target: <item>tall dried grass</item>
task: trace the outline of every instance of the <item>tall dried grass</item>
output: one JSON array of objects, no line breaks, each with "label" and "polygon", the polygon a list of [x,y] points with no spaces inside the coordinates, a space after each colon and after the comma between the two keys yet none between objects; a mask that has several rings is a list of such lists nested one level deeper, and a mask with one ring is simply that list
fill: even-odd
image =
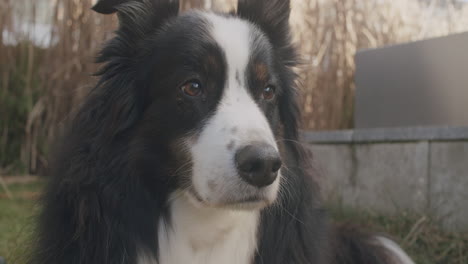
[{"label": "tall dried grass", "polygon": [[[16,45],[5,45],[3,33],[0,37],[0,173],[22,168],[30,172],[36,172],[47,165],[48,143],[54,141],[57,134],[58,125],[79,102],[93,84],[91,75],[96,69],[92,59],[103,41],[111,36],[116,24],[115,17],[99,15],[89,11],[93,0],[0,0],[0,31],[8,30],[12,34],[21,39],[24,32],[17,32],[13,25],[16,20],[29,20],[31,27],[38,23],[38,17],[47,17],[55,30],[51,34],[51,39],[56,39],[56,43],[45,49],[36,46],[25,38]],[[446,12],[440,12],[439,1],[426,4],[413,0],[293,0],[292,22],[296,39],[303,55],[304,66],[299,69],[302,78],[304,119],[303,127],[309,129],[335,129],[352,127],[354,84],[354,54],[358,49],[376,47],[388,44],[403,42],[468,30],[468,7],[460,8],[452,3],[443,8]],[[221,10],[231,10],[235,7],[236,0],[182,0],[182,9],[206,7]],[[37,12],[46,5],[46,12]]]},{"label": "tall dried grass", "polygon": [[[89,11],[93,0],[81,0],[41,1],[33,2],[28,0],[20,2],[13,0],[3,0],[0,7],[1,17],[0,31],[8,30],[19,42],[15,45],[10,45],[0,42],[1,67],[0,72],[2,78],[0,89],[1,114],[0,123],[0,166],[5,173],[11,170],[23,169],[35,173],[42,167],[47,167],[46,157],[48,150],[48,143],[55,140],[58,125],[87,92],[92,83],[90,76],[97,69],[93,62],[96,50],[101,45],[102,41],[110,36],[115,24],[115,18],[100,16]],[[50,18],[49,22],[54,29],[49,38],[58,40],[51,47],[44,49],[32,44],[27,35],[34,31],[34,26],[38,24],[36,10],[45,1],[47,8],[42,15]],[[13,26],[16,21],[30,22],[23,27],[33,27],[25,32]]]},{"label": "tall dried grass", "polygon": [[336,129],[351,128],[353,124],[354,90],[355,90],[354,77],[355,68],[354,55],[358,50],[446,35],[457,32],[468,31],[468,6],[449,0],[433,0],[429,1],[407,0],[303,0],[294,2],[292,20],[296,39],[299,44],[304,63],[300,70],[302,79],[303,97],[303,128],[308,129]]}]

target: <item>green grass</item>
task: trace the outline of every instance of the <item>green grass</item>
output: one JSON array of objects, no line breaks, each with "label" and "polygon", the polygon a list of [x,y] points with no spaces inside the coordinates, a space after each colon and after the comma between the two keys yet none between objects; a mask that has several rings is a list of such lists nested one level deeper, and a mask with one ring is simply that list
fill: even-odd
[{"label": "green grass", "polygon": [[[468,233],[452,233],[443,231],[438,225],[425,216],[413,215],[405,213],[392,216],[386,216],[368,211],[353,209],[335,205],[329,205],[331,214],[336,222],[349,222],[369,228],[374,231],[390,234],[411,256],[417,263],[426,264],[468,264]],[[8,186],[13,195],[13,199],[7,198],[4,190],[0,188],[0,255],[6,258],[9,263],[22,263],[21,258],[27,248],[34,221],[33,217],[37,211],[36,198],[44,184],[41,180],[27,183],[16,183]]]},{"label": "green grass", "polygon": [[334,204],[328,206],[332,217],[338,222],[348,222],[368,228],[373,231],[380,232],[388,234],[401,245],[408,254],[419,264],[468,264],[468,232],[464,233],[458,232],[449,232],[444,230],[434,221],[428,217],[423,215],[417,215],[404,212],[397,215],[384,215],[369,211],[349,208]]},{"label": "green grass", "polygon": [[[12,192],[13,198],[11,199],[7,197],[4,189],[0,187],[0,256],[5,257],[7,261],[20,258],[21,252],[26,248],[27,242],[27,238],[31,232],[33,225],[33,216],[36,210],[36,198],[44,183],[40,181],[33,181],[35,182],[23,183],[16,183],[8,185],[8,189]],[[8,263],[16,263],[11,261]]]}]

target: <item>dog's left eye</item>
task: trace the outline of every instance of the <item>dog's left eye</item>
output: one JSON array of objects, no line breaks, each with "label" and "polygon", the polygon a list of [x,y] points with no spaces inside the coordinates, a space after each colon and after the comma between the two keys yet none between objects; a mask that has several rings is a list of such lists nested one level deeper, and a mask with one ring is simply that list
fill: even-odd
[{"label": "dog's left eye", "polygon": [[275,97],[276,89],[274,86],[270,85],[268,85],[263,89],[262,96],[264,100],[271,100]]},{"label": "dog's left eye", "polygon": [[193,81],[189,81],[183,85],[181,87],[182,92],[187,95],[192,97],[196,97],[201,95],[203,90],[201,85],[200,82],[199,82],[195,80],[191,80]]}]

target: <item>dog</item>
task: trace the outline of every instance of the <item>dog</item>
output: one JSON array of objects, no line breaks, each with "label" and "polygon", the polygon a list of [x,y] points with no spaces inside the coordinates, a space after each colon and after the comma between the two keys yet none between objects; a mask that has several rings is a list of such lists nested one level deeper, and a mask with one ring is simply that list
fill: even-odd
[{"label": "dog", "polygon": [[348,226],[336,226],[330,222],[319,198],[317,185],[310,174],[309,158],[298,140],[299,109],[294,69],[299,59],[291,39],[289,23],[290,0],[239,0],[237,12],[219,13],[196,10],[180,14],[178,0],[99,0],[92,9],[103,14],[118,13],[119,27],[114,37],[104,46],[96,61],[104,64],[98,73],[99,81],[70,120],[51,162],[50,180],[44,193],[42,211],[38,219],[35,247],[30,264],[215,264],[258,264],[262,263],[333,264],[409,264],[413,262],[397,244],[386,237],[365,233]]}]

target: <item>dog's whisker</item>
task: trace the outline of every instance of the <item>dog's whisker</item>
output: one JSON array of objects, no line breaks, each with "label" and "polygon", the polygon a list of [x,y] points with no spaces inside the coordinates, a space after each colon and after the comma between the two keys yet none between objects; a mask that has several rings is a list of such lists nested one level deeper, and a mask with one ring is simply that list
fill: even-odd
[{"label": "dog's whisker", "polygon": [[186,168],[187,166],[191,166],[193,162],[192,161],[188,161],[190,162],[187,162],[178,167],[172,174],[174,176],[176,176],[181,170]]},{"label": "dog's whisker", "polygon": [[174,201],[184,196],[186,191],[188,191],[188,188],[185,189],[181,190],[180,190],[174,195],[170,196],[170,198],[168,200],[168,204],[169,204]]}]

